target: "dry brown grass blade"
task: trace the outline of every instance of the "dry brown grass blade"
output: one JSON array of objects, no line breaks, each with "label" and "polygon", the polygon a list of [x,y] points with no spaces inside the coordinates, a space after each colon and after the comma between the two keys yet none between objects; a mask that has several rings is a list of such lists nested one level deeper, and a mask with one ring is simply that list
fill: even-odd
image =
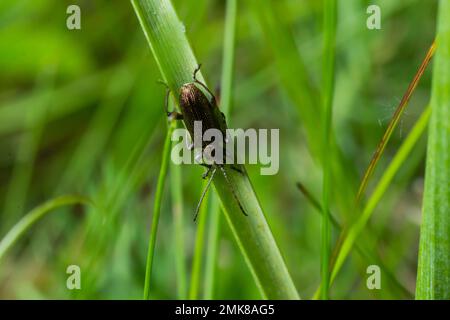
[{"label": "dry brown grass blade", "polygon": [[385,148],[404,111],[405,110],[412,95],[429,63],[434,54],[436,47],[435,41],[433,41],[420,67],[416,73],[413,79],[409,85],[407,90],[399,104],[380,142],[379,143],[365,172],[358,191],[356,199],[357,204],[359,203],[367,187],[368,183]]}]

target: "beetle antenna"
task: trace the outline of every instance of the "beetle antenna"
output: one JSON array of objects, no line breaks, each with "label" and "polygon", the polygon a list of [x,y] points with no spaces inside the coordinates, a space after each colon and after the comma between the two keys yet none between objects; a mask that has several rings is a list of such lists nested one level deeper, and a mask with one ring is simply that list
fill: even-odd
[{"label": "beetle antenna", "polygon": [[246,216],[248,216],[236,194],[234,189],[229,179],[228,175],[225,170],[223,166],[219,166],[230,189],[232,193],[234,198],[238,204],[240,209],[241,209],[242,213]]},{"label": "beetle antenna", "polygon": [[210,95],[213,102],[217,104],[216,99],[214,95],[206,85],[202,82],[198,80],[196,76],[199,71],[200,71],[201,65],[200,63],[194,71],[193,74],[193,81],[198,84],[206,90],[209,94]]},{"label": "beetle antenna", "polygon": [[194,218],[194,222],[195,222],[197,218],[199,213],[200,207],[207,192],[213,179],[214,175],[216,171],[216,168],[214,168],[208,181],[206,186],[201,195],[200,199],[196,208]]}]

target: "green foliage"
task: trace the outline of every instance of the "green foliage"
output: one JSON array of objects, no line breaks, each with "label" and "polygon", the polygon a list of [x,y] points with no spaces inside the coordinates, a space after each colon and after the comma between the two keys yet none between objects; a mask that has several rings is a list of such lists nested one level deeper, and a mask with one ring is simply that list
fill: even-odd
[{"label": "green foliage", "polygon": [[[448,298],[448,220],[448,153],[448,49],[448,1],[440,1],[435,70],[427,69],[415,87],[406,111],[389,123],[428,47],[436,36],[437,0],[380,0],[382,30],[367,30],[367,0],[336,1],[337,26],[323,28],[323,18],[333,1],[248,0],[244,1],[177,0],[159,1],[161,8],[149,7],[155,1],[134,1],[143,17],[145,35],[130,1],[80,1],[82,30],[68,31],[65,25],[67,2],[43,0],[39,1],[2,1],[0,7],[0,236],[9,235],[1,244],[9,251],[0,259],[0,299],[141,299],[147,270],[148,298],[153,299],[197,298],[216,299],[255,299],[263,297],[299,297],[311,297],[325,277],[326,256],[321,246],[321,235],[328,235],[332,247],[349,234],[339,255],[329,257],[338,267],[330,270],[329,299],[409,299],[416,288],[417,299]],[[161,163],[167,138],[167,121],[163,110],[165,89],[156,82],[162,78],[172,87],[171,109],[180,84],[191,81],[196,62],[201,62],[204,79],[214,93],[220,86],[220,106],[231,128],[280,128],[280,171],[275,176],[260,176],[259,165],[247,165],[248,178],[229,173],[253,214],[244,218],[219,175],[196,223],[192,218],[202,187],[202,167],[169,164],[166,176]],[[63,205],[29,224],[31,213],[68,193],[91,199],[95,206]],[[356,190],[384,133],[390,135],[366,186],[357,211],[355,204]],[[66,269],[69,264],[81,266],[83,290],[65,290]],[[382,272],[382,290],[367,290],[367,265],[378,264]],[[321,232],[321,218],[316,209],[330,214],[332,230]],[[295,184],[300,181],[308,189],[315,206],[298,192]],[[329,185],[322,190],[322,181],[328,171]],[[328,107],[333,92],[332,122]],[[431,115],[428,142],[424,133]],[[323,64],[335,58],[335,68]],[[419,271],[417,261],[419,232],[420,238]],[[273,293],[282,283],[283,294]]]}]

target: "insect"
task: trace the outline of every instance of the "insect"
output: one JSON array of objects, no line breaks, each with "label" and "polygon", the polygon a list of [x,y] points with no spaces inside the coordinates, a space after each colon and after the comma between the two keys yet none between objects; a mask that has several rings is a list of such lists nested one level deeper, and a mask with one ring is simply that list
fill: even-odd
[{"label": "insect", "polygon": [[[165,112],[170,120],[184,120],[185,125],[193,141],[202,141],[200,152],[194,156],[196,160],[200,165],[206,166],[207,170],[203,175],[203,179],[210,177],[202,193],[194,215],[194,222],[198,215],[201,204],[218,169],[222,173],[227,184],[231,191],[234,198],[238,204],[241,211],[246,216],[248,216],[238,198],[235,190],[224,167],[226,162],[225,160],[220,163],[214,162],[206,163],[202,161],[206,151],[213,145],[202,139],[204,133],[209,129],[218,129],[222,133],[223,141],[219,142],[222,147],[227,143],[226,132],[227,127],[225,117],[218,107],[214,94],[208,89],[206,85],[197,79],[196,75],[200,69],[201,64],[193,71],[193,82],[187,83],[180,88],[179,97],[179,105],[182,112],[172,111],[168,111],[168,103],[169,89],[166,95]],[[202,126],[201,137],[194,137],[195,132],[194,127],[196,121],[201,121]],[[231,168],[243,174],[243,170],[231,164]],[[198,86],[200,86],[210,95],[209,99]],[[194,146],[192,143],[189,147],[192,149]],[[222,153],[226,158],[226,152]]]}]

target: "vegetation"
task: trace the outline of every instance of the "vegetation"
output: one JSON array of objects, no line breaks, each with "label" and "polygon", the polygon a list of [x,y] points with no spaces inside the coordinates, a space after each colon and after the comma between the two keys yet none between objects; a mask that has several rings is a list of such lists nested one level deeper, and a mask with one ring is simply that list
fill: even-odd
[{"label": "vegetation", "polygon": [[[367,29],[367,1],[179,0],[149,0],[80,2],[82,30],[67,30],[65,3],[45,0],[0,3],[0,248],[0,298],[122,299],[249,299],[253,298],[286,299],[450,299],[449,182],[450,0],[380,1],[382,29]],[[249,217],[243,215],[222,175],[216,175],[195,223],[192,216],[205,183],[201,178],[204,168],[197,165],[174,165],[170,160],[171,132],[183,124],[169,121],[164,112],[165,88],[157,82],[162,79],[171,88],[170,109],[177,108],[179,87],[192,80],[192,72],[202,62],[200,77],[218,97],[230,128],[280,128],[280,171],[274,176],[260,175],[260,165],[246,165],[246,175],[226,169]],[[66,289],[67,266],[78,265],[81,270],[81,290]],[[370,290],[366,284],[369,265],[381,267],[381,289]]]}]

